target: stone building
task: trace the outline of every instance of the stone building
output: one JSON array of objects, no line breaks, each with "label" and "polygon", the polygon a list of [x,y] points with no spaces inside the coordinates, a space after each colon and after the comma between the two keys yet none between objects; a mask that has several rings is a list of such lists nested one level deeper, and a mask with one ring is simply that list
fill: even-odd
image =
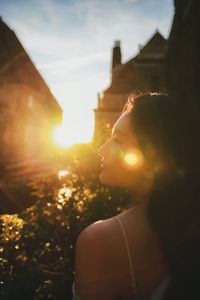
[{"label": "stone building", "polygon": [[162,89],[165,85],[165,59],[168,46],[168,42],[157,30],[155,33],[144,46],[140,46],[139,53],[134,57],[123,64],[121,60],[121,56],[120,41],[116,41],[113,51],[111,77],[111,84],[103,93],[98,94],[98,106],[95,110],[95,120],[94,143],[98,145],[104,141],[110,133],[111,128],[122,110],[128,95],[133,92],[139,91],[143,92],[148,91],[153,91]]},{"label": "stone building", "polygon": [[0,151],[1,165],[13,160],[23,159],[31,156],[38,155],[36,156],[45,155],[45,151],[49,146],[52,127],[62,122],[62,110],[28,55],[16,35],[5,23],[1,18],[0,20],[0,109],[1,113],[0,118],[0,125],[1,147]]},{"label": "stone building", "polygon": [[27,195],[23,194],[23,186],[37,175],[46,175],[52,168],[50,163],[51,159],[55,154],[55,149],[52,137],[52,131],[54,127],[62,122],[62,110],[55,98],[34,65],[31,59],[21,44],[14,31],[10,29],[4,21],[0,18],[0,137],[1,141],[0,156],[0,193],[0,211],[11,212],[22,209],[30,205]]}]

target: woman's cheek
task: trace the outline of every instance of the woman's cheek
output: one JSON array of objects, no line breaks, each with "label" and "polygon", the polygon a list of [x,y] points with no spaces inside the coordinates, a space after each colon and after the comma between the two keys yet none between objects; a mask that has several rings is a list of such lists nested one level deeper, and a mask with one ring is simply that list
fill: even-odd
[{"label": "woman's cheek", "polygon": [[109,157],[107,159],[111,161],[121,161],[122,163],[124,156],[125,152],[121,146],[117,144],[115,146],[114,144],[110,150]]}]

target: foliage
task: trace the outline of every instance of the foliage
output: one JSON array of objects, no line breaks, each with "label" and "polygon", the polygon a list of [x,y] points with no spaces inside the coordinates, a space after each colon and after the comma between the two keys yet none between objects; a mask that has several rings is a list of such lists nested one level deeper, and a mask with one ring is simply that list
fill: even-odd
[{"label": "foliage", "polygon": [[37,202],[32,206],[19,214],[9,215],[1,215],[0,220],[1,233],[0,238],[0,297],[5,300],[16,299],[36,300],[43,299],[71,299],[71,287],[73,279],[74,261],[74,251],[76,239],[79,233],[88,225],[97,220],[107,218],[116,214],[123,210],[129,203],[129,198],[127,192],[118,188],[109,188],[101,185],[94,172],[87,178],[82,175],[73,167],[69,167],[66,172],[60,172],[58,178],[57,174],[41,178],[37,178],[31,185],[34,191],[34,196],[37,197]]}]

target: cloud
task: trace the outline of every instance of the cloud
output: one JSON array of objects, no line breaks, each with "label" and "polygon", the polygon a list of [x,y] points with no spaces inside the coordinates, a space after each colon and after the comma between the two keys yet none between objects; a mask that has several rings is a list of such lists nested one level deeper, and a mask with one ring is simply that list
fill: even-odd
[{"label": "cloud", "polygon": [[141,0],[124,0],[123,2],[124,4],[128,4],[138,2]]},{"label": "cloud", "polygon": [[[12,9],[9,9],[9,21],[23,43],[25,47],[33,58],[35,62],[44,64],[56,61],[60,61],[72,58],[72,61],[81,56],[83,57],[98,52],[105,52],[110,50],[115,39],[122,39],[122,44],[124,57],[126,57],[126,53],[132,51],[133,55],[137,50],[138,43],[144,43],[156,28],[166,28],[168,17],[163,17],[158,20],[144,12],[147,5],[144,1],[136,1],[142,3],[143,11],[134,9],[134,6],[124,6],[121,0],[112,1],[82,0],[67,1],[39,0],[24,2],[24,4],[17,8],[20,10],[20,18],[16,11],[16,5],[12,4]],[[131,0],[125,0],[126,2]]]}]

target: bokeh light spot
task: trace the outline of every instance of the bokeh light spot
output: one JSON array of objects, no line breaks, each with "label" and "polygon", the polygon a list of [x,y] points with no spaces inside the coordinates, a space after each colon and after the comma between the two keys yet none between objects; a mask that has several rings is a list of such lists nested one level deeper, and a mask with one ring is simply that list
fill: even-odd
[{"label": "bokeh light spot", "polygon": [[59,170],[58,173],[58,178],[61,179],[67,176],[68,174],[69,176],[69,171],[67,170]]},{"label": "bokeh light spot", "polygon": [[139,168],[141,166],[144,159],[142,152],[138,149],[137,148],[133,148],[126,152],[123,156],[123,160],[125,167],[130,168]]},{"label": "bokeh light spot", "polygon": [[136,165],[139,161],[139,159],[136,153],[132,152],[134,153],[126,153],[124,157],[124,159],[125,163],[131,166],[132,166]]}]

